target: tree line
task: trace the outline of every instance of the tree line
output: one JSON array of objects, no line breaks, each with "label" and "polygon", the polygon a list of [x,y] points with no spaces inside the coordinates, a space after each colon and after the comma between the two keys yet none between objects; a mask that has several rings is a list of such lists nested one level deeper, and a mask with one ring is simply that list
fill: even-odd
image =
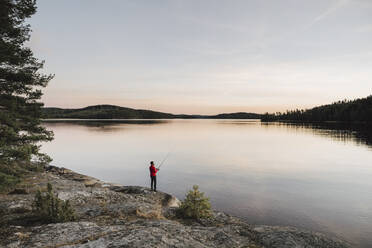
[{"label": "tree line", "polygon": [[332,103],[333,104],[324,105],[305,110],[301,109],[301,110],[298,109],[284,112],[284,113],[279,112],[272,114],[267,113],[262,116],[261,121],[287,121],[310,122],[340,121],[343,122],[365,122],[372,123],[372,95],[367,97],[354,100],[345,100]]},{"label": "tree line", "polygon": [[242,112],[234,113],[227,113],[215,115],[198,115],[176,114],[167,113],[155,111],[138,109],[134,109],[112,105],[97,105],[93,106],[89,106],[84,108],[71,109],[53,108],[42,108],[42,118],[47,119],[56,119],[60,118],[77,119],[173,119],[177,118],[188,119],[260,119],[261,115],[259,114]]}]

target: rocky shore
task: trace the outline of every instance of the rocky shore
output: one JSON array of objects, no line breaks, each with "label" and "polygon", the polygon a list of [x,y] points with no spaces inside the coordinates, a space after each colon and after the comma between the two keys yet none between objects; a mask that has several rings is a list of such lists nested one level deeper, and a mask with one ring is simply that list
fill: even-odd
[{"label": "rocky shore", "polygon": [[[166,193],[160,192],[152,192],[147,188],[135,186],[124,186],[106,183],[94,178],[76,173],[67,169],[51,166],[44,172],[30,174],[18,188],[8,194],[0,195],[0,247],[16,248],[20,247],[165,247],[265,247],[282,248],[286,247],[327,248],[340,248],[351,247],[346,242],[327,237],[322,234],[297,229],[289,227],[267,226],[257,226],[251,225],[242,220],[218,211],[214,211],[212,219],[197,221],[176,218],[175,210],[180,203],[178,199]],[[74,208],[78,217],[78,221],[74,222],[51,224],[44,224],[33,218],[32,209],[32,203],[36,190],[46,188],[48,181],[52,184],[55,191],[60,199],[69,201]]]}]

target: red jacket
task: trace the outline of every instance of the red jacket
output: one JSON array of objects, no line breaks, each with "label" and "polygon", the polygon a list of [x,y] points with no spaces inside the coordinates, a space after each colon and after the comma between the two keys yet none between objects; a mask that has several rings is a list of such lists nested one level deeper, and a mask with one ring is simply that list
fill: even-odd
[{"label": "red jacket", "polygon": [[151,165],[149,168],[150,172],[150,176],[156,176],[157,171],[158,173],[158,169],[156,169],[154,165]]}]

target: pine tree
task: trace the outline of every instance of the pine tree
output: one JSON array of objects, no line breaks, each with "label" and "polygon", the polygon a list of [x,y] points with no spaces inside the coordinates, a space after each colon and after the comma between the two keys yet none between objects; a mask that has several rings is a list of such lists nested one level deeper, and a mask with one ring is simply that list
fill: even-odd
[{"label": "pine tree", "polygon": [[36,11],[36,0],[0,0],[0,164],[13,164],[18,161],[27,161],[34,160],[40,162],[49,162],[49,156],[39,153],[40,141],[48,141],[52,140],[53,136],[52,132],[48,131],[40,125],[41,108],[43,105],[40,101],[42,94],[41,90],[52,79],[53,75],[44,75],[38,71],[43,67],[43,62],[35,58],[30,48],[24,46],[29,39],[31,30],[29,25],[25,24],[25,19],[31,17]]},{"label": "pine tree", "polygon": [[68,200],[64,201],[58,198],[58,197],[54,192],[51,184],[48,182],[47,188],[47,192],[44,194],[39,190],[36,192],[35,197],[33,204],[33,209],[35,214],[42,220],[48,223],[67,222],[76,220],[75,212]]},{"label": "pine tree", "polygon": [[211,209],[211,205],[209,201],[209,198],[205,197],[203,192],[200,192],[197,185],[193,185],[193,190],[190,190],[186,196],[185,200],[183,201],[182,202],[178,210],[178,215],[185,218],[199,219],[204,218],[209,218],[212,216]]}]

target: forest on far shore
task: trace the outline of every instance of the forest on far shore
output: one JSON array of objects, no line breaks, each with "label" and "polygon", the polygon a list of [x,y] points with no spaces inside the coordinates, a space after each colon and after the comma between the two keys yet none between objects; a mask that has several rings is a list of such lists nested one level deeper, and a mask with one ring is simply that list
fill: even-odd
[{"label": "forest on far shore", "polygon": [[329,121],[352,122],[365,122],[372,123],[372,95],[367,97],[354,100],[345,100],[326,105],[324,105],[305,110],[300,110],[298,109],[281,113],[280,112],[273,114],[265,113],[261,118],[262,121],[286,121],[309,122],[322,122]]},{"label": "forest on far shore", "polygon": [[117,119],[177,119],[224,119],[260,119],[261,115],[259,114],[242,112],[234,113],[227,113],[215,115],[197,115],[175,114],[161,112],[149,110],[135,109],[123,107],[112,105],[97,105],[93,106],[89,106],[84,108],[73,109],[51,108],[42,108],[42,118],[47,119]]},{"label": "forest on far shore", "polygon": [[110,105],[102,105],[90,106],[85,108],[77,109],[42,108],[42,118],[48,119],[52,118],[95,119],[171,119],[175,118],[194,119],[261,119],[261,121],[284,121],[307,122],[325,122],[329,121],[350,122],[357,122],[372,123],[372,95],[367,97],[354,100],[345,100],[326,105],[320,106],[305,110],[289,110],[283,113],[279,112],[271,114],[268,113],[264,114],[249,113],[243,112],[223,114],[213,115],[190,115],[165,113],[148,110],[140,110]]}]

